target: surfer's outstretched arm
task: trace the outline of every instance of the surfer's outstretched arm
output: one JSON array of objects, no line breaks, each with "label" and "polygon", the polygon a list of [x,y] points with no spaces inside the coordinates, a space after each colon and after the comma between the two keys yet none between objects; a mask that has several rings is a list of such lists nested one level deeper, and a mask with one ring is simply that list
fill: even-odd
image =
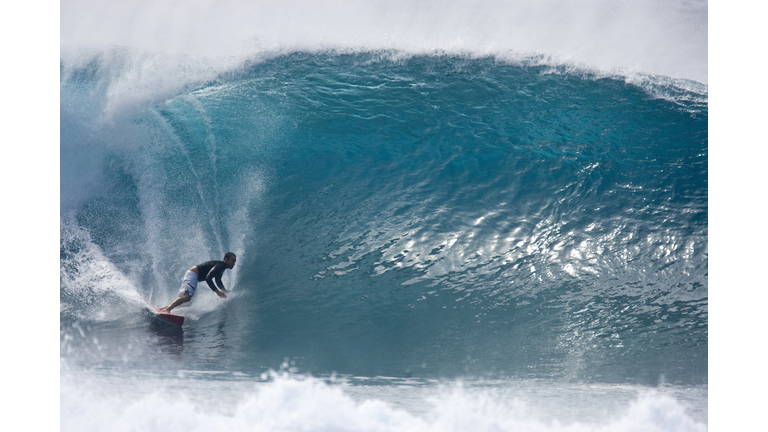
[{"label": "surfer's outstretched arm", "polygon": [[219,277],[215,279],[215,283],[214,285],[214,280],[210,279],[207,279],[206,281],[211,289],[215,293],[220,297],[222,298],[226,298],[226,294],[225,294],[227,291],[224,287],[220,277]]}]

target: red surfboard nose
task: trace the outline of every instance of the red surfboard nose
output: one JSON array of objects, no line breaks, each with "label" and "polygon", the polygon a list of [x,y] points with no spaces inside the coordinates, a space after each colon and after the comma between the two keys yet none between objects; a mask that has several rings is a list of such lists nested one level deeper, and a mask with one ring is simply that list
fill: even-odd
[{"label": "red surfboard nose", "polygon": [[147,306],[147,309],[158,319],[165,322],[176,325],[181,326],[184,321],[184,317],[182,316],[164,312],[151,306]]}]

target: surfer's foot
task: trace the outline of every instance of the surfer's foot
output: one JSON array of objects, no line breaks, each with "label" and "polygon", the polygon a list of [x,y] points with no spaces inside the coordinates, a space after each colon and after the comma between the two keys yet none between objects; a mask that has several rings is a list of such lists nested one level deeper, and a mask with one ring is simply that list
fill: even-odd
[{"label": "surfer's foot", "polygon": [[157,309],[161,311],[163,312],[167,312],[165,313],[169,312],[168,309],[168,307],[164,307]]}]

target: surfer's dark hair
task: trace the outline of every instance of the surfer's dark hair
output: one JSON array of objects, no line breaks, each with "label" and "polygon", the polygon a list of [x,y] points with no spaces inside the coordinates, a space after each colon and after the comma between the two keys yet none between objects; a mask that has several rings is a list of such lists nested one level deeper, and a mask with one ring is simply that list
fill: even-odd
[{"label": "surfer's dark hair", "polygon": [[231,252],[227,252],[224,256],[224,260],[226,260],[231,257],[236,257],[236,255],[235,254]]}]

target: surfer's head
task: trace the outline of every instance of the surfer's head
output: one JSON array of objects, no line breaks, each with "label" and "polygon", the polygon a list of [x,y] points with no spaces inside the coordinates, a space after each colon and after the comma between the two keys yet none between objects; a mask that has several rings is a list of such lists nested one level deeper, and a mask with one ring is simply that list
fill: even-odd
[{"label": "surfer's head", "polygon": [[231,252],[227,252],[224,256],[223,262],[224,261],[225,263],[227,268],[232,269],[234,266],[236,262],[236,256],[235,254]]}]

